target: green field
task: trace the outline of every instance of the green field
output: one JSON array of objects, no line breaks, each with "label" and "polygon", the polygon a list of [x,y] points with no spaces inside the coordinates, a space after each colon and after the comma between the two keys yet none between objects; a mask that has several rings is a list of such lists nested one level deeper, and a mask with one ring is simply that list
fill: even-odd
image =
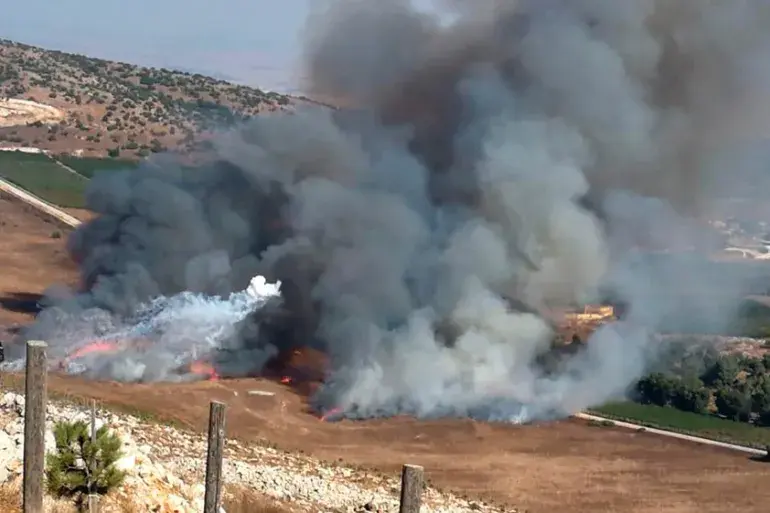
[{"label": "green field", "polygon": [[0,151],[0,176],[48,202],[62,207],[79,208],[84,208],[84,195],[88,180],[81,176],[70,172],[58,165],[45,155],[16,152]]},{"label": "green field", "polygon": [[139,162],[125,159],[100,158],[88,157],[60,156],[55,158],[84,176],[88,178],[92,178],[98,173],[108,171],[116,171],[138,167]]},{"label": "green field", "polygon": [[714,416],[685,412],[669,407],[664,407],[627,402],[609,404],[589,410],[589,413],[617,420],[621,420],[642,425],[725,442],[765,449],[770,443],[770,428],[757,427],[751,424],[723,419]]}]

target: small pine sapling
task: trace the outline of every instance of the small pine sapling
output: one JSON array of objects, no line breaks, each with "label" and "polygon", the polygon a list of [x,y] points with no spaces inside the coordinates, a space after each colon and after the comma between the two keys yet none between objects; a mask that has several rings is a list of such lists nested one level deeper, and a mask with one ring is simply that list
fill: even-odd
[{"label": "small pine sapling", "polygon": [[126,474],[115,467],[115,463],[122,457],[121,449],[123,443],[118,436],[109,432],[105,425],[96,431],[95,444],[91,439],[90,429],[84,421],[58,422],[54,428],[54,436],[57,450],[46,457],[46,483],[49,493],[60,498],[71,498],[82,508],[88,494],[103,495],[122,484]]}]

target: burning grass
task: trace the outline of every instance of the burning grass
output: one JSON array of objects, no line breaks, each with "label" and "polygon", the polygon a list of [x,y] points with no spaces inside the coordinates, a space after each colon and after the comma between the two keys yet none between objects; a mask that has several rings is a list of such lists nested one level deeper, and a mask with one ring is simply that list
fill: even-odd
[{"label": "burning grass", "polygon": [[655,405],[647,405],[630,402],[608,404],[591,410],[591,413],[613,419],[635,423],[641,425],[714,440],[724,442],[764,449],[770,445],[770,430],[741,422],[737,422],[712,416],[681,411],[670,407],[663,407]]}]

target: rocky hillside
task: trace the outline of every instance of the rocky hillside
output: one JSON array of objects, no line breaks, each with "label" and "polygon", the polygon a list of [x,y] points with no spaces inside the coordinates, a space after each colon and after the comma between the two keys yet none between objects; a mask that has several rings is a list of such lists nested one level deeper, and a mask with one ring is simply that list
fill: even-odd
[{"label": "rocky hillside", "polygon": [[[269,511],[314,512],[398,511],[399,476],[385,476],[341,466],[327,464],[304,455],[291,455],[263,445],[227,441],[224,471],[226,486],[224,505],[234,511],[266,511],[264,504],[270,505]],[[123,439],[123,456],[117,465],[129,474],[123,486],[104,501],[103,512],[143,511],[161,513],[202,511],[203,505],[206,441],[205,436],[107,411],[98,411],[97,428],[106,425]],[[8,392],[0,400],[0,508],[5,513],[3,497],[18,495],[20,476],[22,469],[24,396]],[[503,511],[484,504],[467,501],[428,487],[424,496],[423,512],[438,512]],[[53,423],[57,421],[87,420],[90,414],[75,405],[51,404],[47,411],[46,451],[55,448],[52,432]],[[58,505],[57,511],[66,511],[63,504],[48,499],[51,508]],[[253,506],[244,507],[244,501]]]},{"label": "rocky hillside", "polygon": [[[0,102],[8,98],[27,101],[26,105],[6,105],[6,113],[0,103],[0,144],[40,147],[54,152],[77,153],[89,156],[140,156],[165,149],[188,149],[208,131],[263,112],[277,110],[293,104],[293,98],[200,75],[169,70],[148,68],[40,48],[0,39]],[[26,121],[19,124],[18,114],[28,114]]]}]

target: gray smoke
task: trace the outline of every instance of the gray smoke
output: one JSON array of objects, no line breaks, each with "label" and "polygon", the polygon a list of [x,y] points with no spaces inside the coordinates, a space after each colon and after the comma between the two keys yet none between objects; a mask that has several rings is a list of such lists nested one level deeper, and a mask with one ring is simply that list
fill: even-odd
[{"label": "gray smoke", "polygon": [[[639,258],[635,248],[660,248],[684,241],[710,249],[696,218],[716,197],[743,189],[764,170],[759,151],[751,162],[744,145],[767,134],[762,111],[770,91],[770,5],[765,1],[576,0],[488,1],[471,10],[461,2],[440,2],[440,14],[415,9],[408,0],[337,0],[320,2],[308,23],[307,92],[355,106],[338,112],[315,108],[259,117],[216,141],[215,161],[191,172],[166,159],[160,167],[98,176],[89,193],[89,206],[101,216],[78,231],[70,241],[88,291],[62,300],[43,312],[27,336],[51,337],[63,317],[98,311],[124,320],[153,298],[187,291],[220,297],[241,289],[258,273],[285,283],[283,304],[266,306],[239,323],[237,332],[216,339],[236,354],[219,364],[242,373],[247,359],[257,371],[271,355],[302,344],[322,347],[332,358],[327,383],[316,399],[324,408],[339,407],[352,415],[408,413],[529,419],[565,414],[621,395],[656,356],[649,336],[667,316],[691,316],[682,306],[694,297],[714,325],[726,322],[747,276],[721,274],[716,281],[705,262]],[[550,308],[599,300],[605,288],[628,307],[626,320],[598,330],[583,350],[548,369],[539,363],[549,351],[554,333],[546,313]]]}]

